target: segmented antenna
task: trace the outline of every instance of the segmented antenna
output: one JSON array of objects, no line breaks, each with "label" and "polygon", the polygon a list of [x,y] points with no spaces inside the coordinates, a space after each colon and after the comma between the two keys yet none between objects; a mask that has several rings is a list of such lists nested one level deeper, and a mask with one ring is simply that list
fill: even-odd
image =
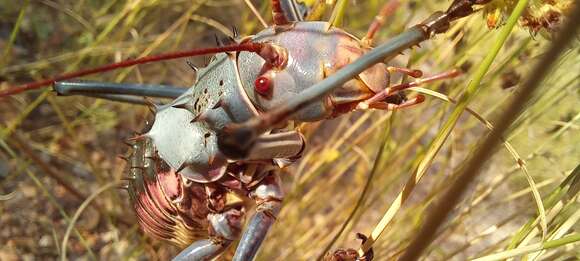
[{"label": "segmented antenna", "polygon": [[245,43],[209,48],[181,51],[155,55],[145,57],[136,59],[130,59],[94,68],[67,73],[54,77],[13,87],[0,91],[0,97],[3,97],[19,93],[30,90],[36,89],[53,84],[58,81],[62,81],[93,74],[100,73],[117,69],[129,67],[135,65],[187,57],[225,52],[239,52],[244,51],[253,52],[261,55],[267,60],[272,60],[271,54],[263,51],[272,49],[269,44],[249,42],[245,42]]}]

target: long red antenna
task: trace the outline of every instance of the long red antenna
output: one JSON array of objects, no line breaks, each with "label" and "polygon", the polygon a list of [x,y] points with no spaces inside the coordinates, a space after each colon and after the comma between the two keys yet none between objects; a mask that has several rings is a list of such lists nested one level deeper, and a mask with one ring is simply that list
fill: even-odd
[{"label": "long red antenna", "polygon": [[[52,84],[56,82],[98,73],[114,70],[120,68],[130,67],[134,65],[165,60],[194,56],[219,53],[222,52],[236,52],[245,51],[257,53],[261,55],[265,53],[264,50],[270,50],[269,45],[264,43],[245,42],[243,43],[218,47],[190,50],[154,55],[136,59],[130,59],[94,68],[67,73],[51,78],[16,86],[0,91],[0,98],[30,90],[37,89]],[[272,55],[270,52],[268,55]]]}]

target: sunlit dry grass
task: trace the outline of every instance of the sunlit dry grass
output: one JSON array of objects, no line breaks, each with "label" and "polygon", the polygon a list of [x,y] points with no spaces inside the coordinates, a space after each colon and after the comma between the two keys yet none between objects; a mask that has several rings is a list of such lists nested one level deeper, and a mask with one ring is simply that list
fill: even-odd
[{"label": "sunlit dry grass", "polygon": [[[423,87],[438,92],[418,106],[397,112],[357,112],[329,121],[301,126],[309,141],[309,146],[303,158],[282,174],[287,194],[282,212],[258,256],[258,260],[311,260],[319,257],[328,246],[358,248],[355,231],[370,235],[414,172],[425,170],[424,175],[408,196],[373,247],[378,260],[393,259],[402,252],[413,237],[431,205],[450,184],[450,176],[476,147],[551,41],[541,37],[533,37],[526,28],[516,27],[495,59],[470,103],[431,162],[421,165],[455,107],[455,102],[463,92],[483,59],[498,39],[501,29],[488,30],[486,18],[475,15],[457,23],[445,34],[397,57],[392,63],[422,69],[427,75],[456,68],[464,70],[464,76]],[[124,162],[116,157],[127,150],[121,141],[143,127],[150,114],[147,108],[79,97],[56,97],[48,91],[36,91],[0,101],[0,245],[0,260],[59,258],[65,233],[75,212],[91,194],[123,177]],[[424,256],[426,260],[465,260],[507,250],[578,235],[578,169],[572,174],[580,160],[579,105],[580,50],[576,41],[563,55],[523,114],[512,127],[492,159]],[[214,45],[214,34],[223,35],[229,26],[236,25],[244,35],[256,33],[262,26],[242,1],[152,1],[79,1],[67,3],[47,0],[18,4],[0,0],[1,80],[8,83],[25,82],[46,76],[128,58],[166,51]],[[105,259],[131,258],[168,259],[179,250],[143,236],[138,229],[125,192],[112,189],[99,194],[77,221],[68,240],[66,257]],[[194,75],[182,60],[140,66],[88,78],[96,80],[157,83],[190,86]],[[382,42],[437,10],[444,9],[449,2],[427,1],[412,3],[406,1],[382,30],[376,42]],[[342,23],[344,28],[361,37],[383,0],[349,2]],[[576,237],[541,253],[540,259],[559,260],[579,256]],[[546,232],[542,227],[533,190],[538,190],[545,210]],[[268,6],[254,1],[262,15],[269,19]],[[191,58],[196,64],[204,65],[204,58]],[[344,224],[345,230],[333,240]],[[323,19],[331,17],[328,9]]]}]

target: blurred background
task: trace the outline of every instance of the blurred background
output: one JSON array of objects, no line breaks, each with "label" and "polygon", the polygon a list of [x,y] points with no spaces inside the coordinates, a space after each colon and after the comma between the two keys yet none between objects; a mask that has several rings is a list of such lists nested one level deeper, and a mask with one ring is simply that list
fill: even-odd
[{"label": "blurred background", "polygon": [[[427,100],[418,106],[395,112],[356,112],[328,121],[300,126],[310,143],[303,158],[282,173],[287,198],[281,213],[256,260],[315,260],[327,249],[360,246],[355,233],[370,234],[389,209],[395,211],[389,225],[374,246],[376,260],[389,260],[397,257],[413,237],[433,202],[448,185],[451,177],[482,139],[552,40],[573,1],[537,1],[531,1],[480,85],[479,90],[440,149],[434,144],[454,107],[452,100],[459,99],[486,53],[496,44],[503,25],[517,1],[494,1],[481,12],[454,24],[449,32],[399,56],[388,64],[422,69],[426,76],[459,67],[464,73],[461,77],[423,86]],[[123,141],[143,128],[152,115],[146,107],[84,97],[57,97],[47,88],[13,96],[0,101],[0,260],[47,260],[60,258],[61,249],[66,248],[68,258],[87,260],[168,260],[180,250],[168,244],[145,236],[139,229],[126,192],[110,185],[125,175],[125,162],[116,156],[128,153]],[[577,195],[580,170],[576,169],[580,161],[580,51],[578,39],[563,53],[522,116],[515,122],[491,160],[424,255],[424,260],[466,260],[578,234],[580,214]],[[62,73],[156,53],[215,46],[214,36],[227,37],[233,25],[244,35],[253,35],[264,28],[242,0],[83,0],[77,1],[55,0],[12,1],[0,0],[0,88],[37,80]],[[183,58],[118,70],[84,78],[99,81],[158,83],[184,87],[193,85],[195,75]],[[449,1],[404,1],[379,32],[376,42],[380,43],[422,20],[434,11],[446,9]],[[347,1],[341,27],[360,38],[385,0]],[[525,257],[540,260],[579,260],[580,250],[577,238]],[[406,186],[405,201],[401,208],[391,205],[414,174],[422,177],[418,183]],[[306,5],[321,5],[320,20],[328,20],[334,8],[323,1],[309,0]],[[262,16],[270,22],[269,1],[253,1]],[[96,197],[81,213],[75,224],[70,220],[85,201]],[[197,57],[188,59],[198,66],[204,66],[210,57]],[[72,232],[65,246],[62,240],[69,226]],[[404,81],[395,75],[393,82]]]}]

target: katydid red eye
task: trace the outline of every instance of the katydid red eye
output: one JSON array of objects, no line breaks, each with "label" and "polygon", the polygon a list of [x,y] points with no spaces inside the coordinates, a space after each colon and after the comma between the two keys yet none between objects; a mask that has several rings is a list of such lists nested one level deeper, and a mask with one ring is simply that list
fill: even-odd
[{"label": "katydid red eye", "polygon": [[268,94],[271,88],[271,80],[269,77],[263,76],[259,76],[255,81],[254,86],[255,84],[255,89],[259,94],[264,95]]}]

